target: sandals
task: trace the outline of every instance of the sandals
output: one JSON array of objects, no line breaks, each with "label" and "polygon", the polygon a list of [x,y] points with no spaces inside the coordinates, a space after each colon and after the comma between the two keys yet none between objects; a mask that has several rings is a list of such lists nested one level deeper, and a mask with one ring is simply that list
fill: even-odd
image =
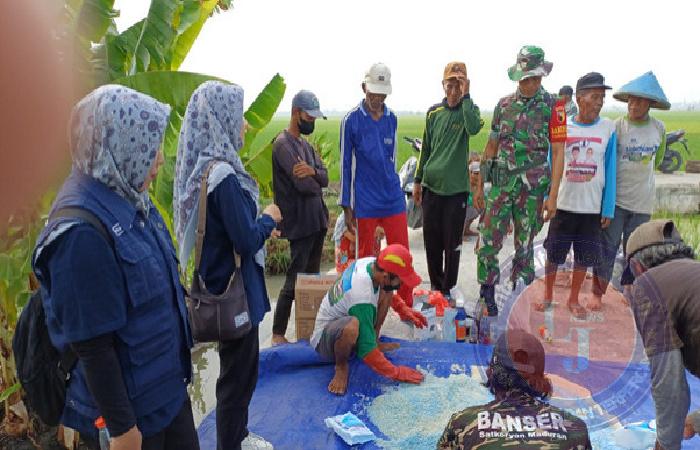
[{"label": "sandals", "polygon": [[601,300],[601,301],[594,305],[589,306],[589,304],[587,304],[588,309],[593,312],[597,312],[601,311],[603,306],[602,299]]},{"label": "sandals", "polygon": [[583,306],[578,303],[572,303],[568,302],[567,306],[571,314],[577,319],[585,319],[587,316],[587,311]]},{"label": "sandals", "polygon": [[534,304],[534,309],[539,312],[544,312],[549,310],[553,307],[554,303],[552,300],[545,300],[541,302],[539,302]]}]

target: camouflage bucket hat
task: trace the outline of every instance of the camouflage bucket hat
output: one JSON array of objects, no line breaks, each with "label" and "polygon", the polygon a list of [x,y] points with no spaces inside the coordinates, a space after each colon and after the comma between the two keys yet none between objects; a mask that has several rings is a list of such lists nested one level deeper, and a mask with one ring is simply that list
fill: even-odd
[{"label": "camouflage bucket hat", "polygon": [[523,46],[519,52],[517,57],[516,64],[512,66],[508,69],[508,76],[512,81],[516,81],[535,76],[546,76],[551,72],[553,64],[544,60],[544,52],[540,47],[534,46]]}]

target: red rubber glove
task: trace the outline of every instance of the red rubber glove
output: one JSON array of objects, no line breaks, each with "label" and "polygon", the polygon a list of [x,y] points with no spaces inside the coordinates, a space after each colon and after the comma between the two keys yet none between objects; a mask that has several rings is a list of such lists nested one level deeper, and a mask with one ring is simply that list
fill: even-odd
[{"label": "red rubber glove", "polygon": [[405,366],[396,366],[391,363],[378,348],[375,348],[364,357],[363,361],[373,370],[379,374],[397,381],[418,384],[423,381],[423,374],[416,370]]},{"label": "red rubber glove", "polygon": [[398,294],[394,294],[392,298],[392,302],[391,306],[400,316],[401,320],[410,321],[417,327],[420,328],[427,326],[427,320],[424,315],[419,312],[415,311],[411,308],[407,306],[403,300]]}]

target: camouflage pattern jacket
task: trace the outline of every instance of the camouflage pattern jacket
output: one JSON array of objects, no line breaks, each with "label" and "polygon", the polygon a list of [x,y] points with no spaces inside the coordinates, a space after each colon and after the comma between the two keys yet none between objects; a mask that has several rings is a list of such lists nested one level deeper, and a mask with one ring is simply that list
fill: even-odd
[{"label": "camouflage pattern jacket", "polygon": [[515,449],[522,450],[548,449],[553,450],[591,450],[591,445],[586,424],[580,419],[565,411],[526,395],[520,395],[501,400],[495,400],[485,405],[471,407],[453,415],[437,445],[437,450],[468,450],[472,449],[487,450]]},{"label": "camouflage pattern jacket", "polygon": [[522,96],[519,91],[502,98],[494,109],[490,138],[498,141],[497,159],[501,164],[505,164],[510,171],[528,165],[534,166],[522,173],[523,180],[530,189],[540,188],[543,192],[550,183],[551,172],[547,160],[550,148],[550,142],[566,142],[566,115],[564,102],[540,88],[532,99]]}]

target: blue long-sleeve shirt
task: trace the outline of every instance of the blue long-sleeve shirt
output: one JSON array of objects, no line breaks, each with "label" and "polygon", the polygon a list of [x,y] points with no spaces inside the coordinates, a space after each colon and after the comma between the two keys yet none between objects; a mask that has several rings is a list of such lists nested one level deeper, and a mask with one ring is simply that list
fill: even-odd
[{"label": "blue long-sleeve shirt", "polygon": [[257,207],[249,194],[242,188],[234,174],[225,177],[207,197],[207,220],[200,266],[200,274],[210,293],[218,295],[224,292],[235,269],[234,248],[241,258],[241,269],[247,297],[250,317],[253,325],[258,325],[263,319],[265,313],[271,310],[264,279],[264,270],[254,259],[256,253],[262,248],[275,226],[274,220],[269,216],[264,214],[256,219]]},{"label": "blue long-sleeve shirt", "polygon": [[617,154],[617,136],[614,123],[606,118],[599,118],[591,124],[584,124],[576,121],[573,117],[569,117],[567,123],[567,136],[564,161],[564,171],[559,191],[557,208],[575,213],[600,214],[605,218],[614,218],[616,196]]},{"label": "blue long-sleeve shirt", "polygon": [[388,107],[384,106],[384,113],[379,120],[374,120],[361,103],[348,113],[341,122],[340,138],[341,166],[341,194],[339,205],[352,208],[356,218],[387,217],[405,211],[405,201],[396,169],[397,145],[397,117]]}]

